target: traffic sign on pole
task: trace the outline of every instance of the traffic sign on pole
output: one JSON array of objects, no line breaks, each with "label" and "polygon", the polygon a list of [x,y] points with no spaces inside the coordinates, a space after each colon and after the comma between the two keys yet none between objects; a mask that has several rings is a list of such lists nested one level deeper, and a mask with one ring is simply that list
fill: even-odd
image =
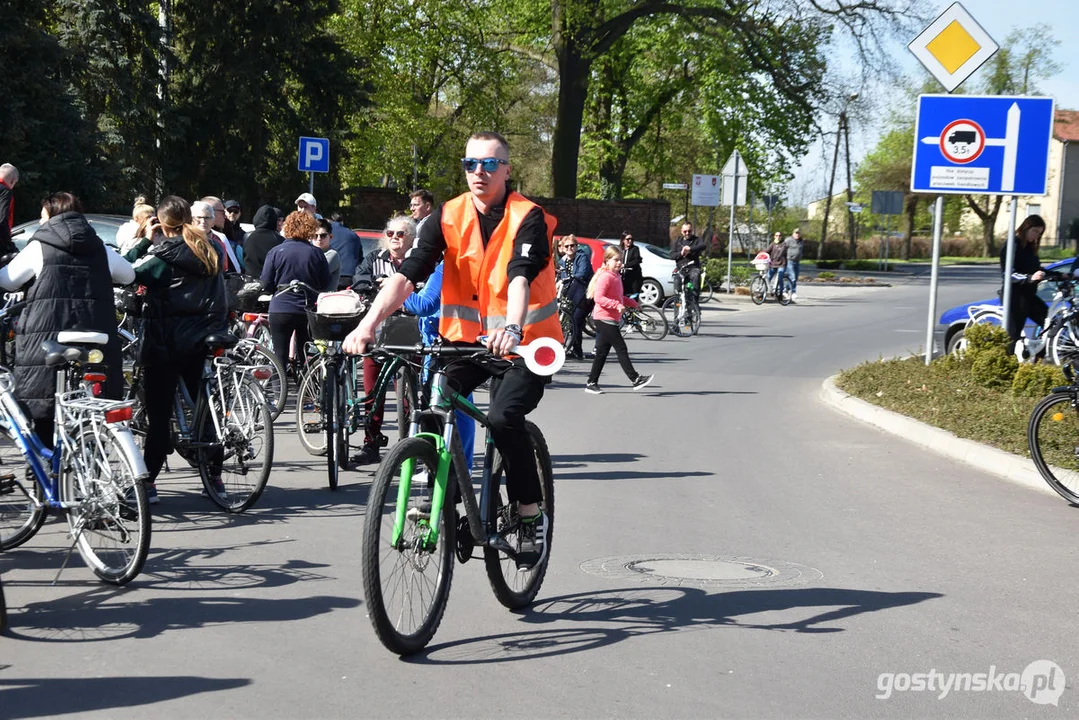
[{"label": "traffic sign on pole", "polygon": [[921,95],[919,99],[916,126],[911,186],[912,192],[1039,195],[1046,195],[1054,108],[1053,99],[1040,97]]},{"label": "traffic sign on pole", "polygon": [[325,138],[299,137],[299,151],[298,170],[311,173],[315,172],[324,173],[329,173],[329,140]]},{"label": "traffic sign on pole", "polygon": [[930,73],[950,92],[960,85],[997,51],[998,45],[959,2],[955,2],[907,46]]},{"label": "traffic sign on pole", "polygon": [[688,189],[688,185],[685,183],[663,183],[661,188],[668,190],[684,190]]},{"label": "traffic sign on pole", "polygon": [[742,206],[746,205],[748,178],[748,170],[738,150],[734,150],[723,167],[721,174],[723,179],[722,196],[722,205],[733,206]]}]

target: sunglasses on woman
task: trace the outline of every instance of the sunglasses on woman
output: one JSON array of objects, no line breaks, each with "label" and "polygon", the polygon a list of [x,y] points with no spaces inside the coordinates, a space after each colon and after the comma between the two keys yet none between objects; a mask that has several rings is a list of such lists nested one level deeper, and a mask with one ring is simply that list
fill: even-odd
[{"label": "sunglasses on woman", "polygon": [[389,238],[406,238],[408,235],[406,231],[402,230],[386,230],[385,235]]},{"label": "sunglasses on woman", "polygon": [[319,239],[327,238],[331,238],[332,234],[331,233],[323,232],[319,232],[315,234],[315,237]]}]

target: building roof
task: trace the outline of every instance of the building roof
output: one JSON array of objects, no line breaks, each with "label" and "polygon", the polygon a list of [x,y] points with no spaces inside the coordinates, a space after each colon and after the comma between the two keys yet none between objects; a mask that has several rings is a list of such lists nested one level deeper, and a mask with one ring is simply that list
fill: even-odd
[{"label": "building roof", "polygon": [[1054,138],[1066,142],[1079,142],[1079,111],[1071,110],[1056,110],[1053,134]]}]

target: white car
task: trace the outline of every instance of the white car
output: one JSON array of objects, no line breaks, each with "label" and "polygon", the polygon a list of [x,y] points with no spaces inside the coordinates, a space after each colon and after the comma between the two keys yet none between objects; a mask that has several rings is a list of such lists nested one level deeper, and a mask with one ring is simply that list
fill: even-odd
[{"label": "white car", "polygon": [[[661,304],[664,299],[675,292],[672,276],[676,266],[675,262],[669,258],[668,251],[645,242],[634,242],[641,249],[643,281],[638,299],[643,302],[657,306]],[[600,239],[607,244],[618,245],[620,240]]]}]

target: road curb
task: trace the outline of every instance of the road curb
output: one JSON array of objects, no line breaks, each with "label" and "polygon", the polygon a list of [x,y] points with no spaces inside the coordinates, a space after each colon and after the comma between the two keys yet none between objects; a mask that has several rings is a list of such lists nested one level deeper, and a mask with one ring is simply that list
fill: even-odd
[{"label": "road curb", "polygon": [[976,442],[958,437],[950,432],[877,406],[850,395],[837,387],[835,381],[838,376],[834,375],[823,381],[819,397],[824,403],[861,421],[942,455],[961,462],[1017,485],[1058,496],[1042,478],[1029,459]]}]

